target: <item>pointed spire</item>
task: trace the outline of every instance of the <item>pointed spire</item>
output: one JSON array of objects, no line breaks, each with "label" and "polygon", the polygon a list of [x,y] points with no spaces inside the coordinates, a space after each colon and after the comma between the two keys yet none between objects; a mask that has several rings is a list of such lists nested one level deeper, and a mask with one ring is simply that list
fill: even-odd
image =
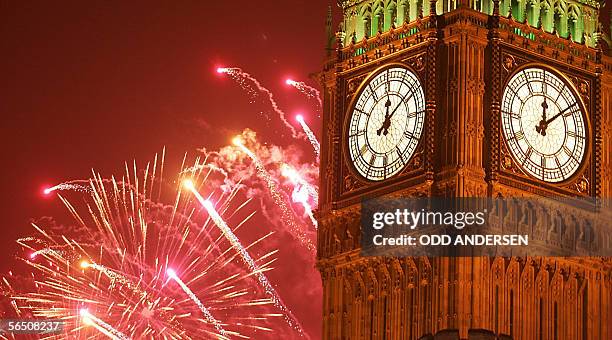
[{"label": "pointed spire", "polygon": [[335,35],[332,27],[333,23],[332,10],[331,6],[332,5],[328,6],[328,11],[326,21],[326,37],[327,35],[326,49],[328,52],[329,55],[333,49],[333,45],[335,40]]}]

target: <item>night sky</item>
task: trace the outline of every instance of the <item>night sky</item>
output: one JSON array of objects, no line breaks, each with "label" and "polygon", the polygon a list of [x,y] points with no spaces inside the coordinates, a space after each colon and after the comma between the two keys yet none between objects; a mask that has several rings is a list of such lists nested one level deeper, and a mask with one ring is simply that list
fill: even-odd
[{"label": "night sky", "polygon": [[[233,1],[129,1],[16,1],[0,3],[0,102],[3,160],[1,170],[2,253],[0,263],[1,274],[12,268],[17,250],[14,239],[34,232],[29,223],[32,217],[67,215],[59,199],[42,197],[41,190],[46,186],[73,179],[89,178],[93,167],[104,175],[121,173],[124,161],[139,160],[148,161],[165,146],[169,162],[182,158],[184,152],[194,153],[202,146],[213,149],[228,144],[232,136],[247,127],[256,131],[262,142],[285,144],[290,136],[280,122],[263,120],[240,88],[228,78],[219,77],[214,71],[217,66],[236,66],[250,72],[274,92],[284,110],[289,113],[302,111],[311,116],[311,126],[319,136],[320,124],[314,117],[312,103],[283,83],[288,76],[316,85],[308,76],[320,70],[324,59],[326,11],[330,0],[314,0],[256,1],[237,0]],[[320,311],[306,308],[296,314],[314,314],[304,323],[307,329],[317,335]],[[310,147],[306,142],[295,142],[307,151]],[[321,308],[319,301],[310,303]]]}]

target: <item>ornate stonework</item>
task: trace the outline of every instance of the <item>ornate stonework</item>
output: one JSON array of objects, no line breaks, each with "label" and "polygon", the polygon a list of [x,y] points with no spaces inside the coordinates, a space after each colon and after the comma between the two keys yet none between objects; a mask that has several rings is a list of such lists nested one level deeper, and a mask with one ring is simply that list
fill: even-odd
[{"label": "ornate stonework", "polygon": [[[437,16],[431,12],[435,4],[421,1],[364,1],[342,1],[348,25],[361,25],[351,17],[382,13],[376,20],[385,20],[385,13],[395,13],[394,21],[384,21],[383,29],[369,35],[348,26],[346,40],[329,59],[319,77],[324,90],[324,104],[318,242],[318,262],[323,284],[323,339],[612,339],[612,260],[605,258],[549,258],[545,257],[507,258],[366,258],[360,256],[360,201],[366,197],[516,197],[539,196],[611,198],[612,155],[612,58],[594,46],[592,38],[565,37],[544,28],[550,24],[545,13],[540,24],[527,17],[527,6],[508,17],[511,1],[437,2]],[[537,63],[546,64],[567,79],[583,102],[589,122],[588,154],[577,176],[558,184],[545,183],[531,178],[510,154],[500,130],[501,103],[504,86],[517,69]],[[374,70],[389,64],[400,64],[416,73],[425,90],[426,112],[425,130],[414,155],[399,174],[382,182],[368,182],[352,171],[345,138],[346,121],[352,100],[364,81]],[[557,232],[561,244],[576,235],[566,235],[551,226],[576,223],[559,212],[551,212],[551,223],[539,225],[533,232],[544,241]],[[597,5],[585,0],[580,8],[589,16],[583,20],[597,20]],[[576,28],[562,26],[566,33]],[[479,4],[478,12],[469,8]]]}]

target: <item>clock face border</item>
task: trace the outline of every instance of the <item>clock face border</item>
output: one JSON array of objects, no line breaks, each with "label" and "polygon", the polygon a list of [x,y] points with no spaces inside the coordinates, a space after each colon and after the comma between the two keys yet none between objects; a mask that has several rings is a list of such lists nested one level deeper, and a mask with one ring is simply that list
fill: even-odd
[{"label": "clock face border", "polygon": [[[499,116],[499,142],[504,144],[502,153],[511,157],[515,168],[519,169],[520,173],[518,174],[501,166],[502,172],[532,181],[537,183],[556,188],[565,187],[572,182],[584,174],[587,166],[590,163],[592,150],[594,144],[592,140],[593,136],[592,131],[593,127],[591,123],[589,111],[582,96],[574,84],[563,71],[553,66],[539,62],[530,62],[528,61],[507,72],[499,90]],[[561,181],[555,182],[546,181],[531,174],[525,170],[510,148],[504,132],[502,113],[503,97],[505,91],[513,77],[524,70],[531,68],[538,68],[550,73],[555,76],[564,83],[575,98],[581,112],[585,127],[585,150],[580,164],[573,174]]]},{"label": "clock face border", "polygon": [[[376,185],[384,185],[390,181],[400,180],[405,174],[414,158],[422,151],[422,145],[428,133],[427,96],[426,83],[418,72],[408,65],[401,62],[392,62],[376,67],[370,71],[366,71],[367,76],[364,77],[357,88],[352,94],[345,111],[342,127],[342,140],[343,158],[349,173],[352,177],[364,183]],[[349,129],[353,112],[356,104],[364,90],[370,83],[374,79],[386,70],[400,67],[411,73],[418,81],[423,94],[424,107],[423,112],[423,124],[420,136],[409,159],[398,172],[382,180],[376,180],[368,178],[361,174],[356,168],[351,158],[349,136]]]}]

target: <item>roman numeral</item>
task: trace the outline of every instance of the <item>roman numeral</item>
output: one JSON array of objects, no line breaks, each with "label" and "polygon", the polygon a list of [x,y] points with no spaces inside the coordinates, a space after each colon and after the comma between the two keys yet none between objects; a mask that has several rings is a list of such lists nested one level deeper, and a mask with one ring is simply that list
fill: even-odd
[{"label": "roman numeral", "polygon": [[530,146],[527,151],[526,154],[525,160],[526,160],[530,159],[531,155],[533,152],[533,148]]},{"label": "roman numeral", "polygon": [[370,113],[365,111],[362,109],[358,107],[355,107],[355,111],[356,111],[365,115],[369,117],[370,115]]},{"label": "roman numeral", "polygon": [[575,157],[572,151],[565,145],[564,144],[562,148],[566,154],[571,157],[574,161],[578,162],[578,161]]},{"label": "roman numeral", "polygon": [[526,82],[530,95],[533,95],[533,90],[531,86],[531,81],[530,83],[529,78],[524,70],[523,69],[523,73],[526,79]]},{"label": "roman numeral", "polygon": [[401,151],[399,148],[399,147],[396,146],[396,150],[399,157],[404,166],[406,165],[406,164]]},{"label": "roman numeral", "polygon": [[405,137],[410,139],[414,138],[414,134],[413,136],[412,132],[408,131],[405,131],[404,134]]},{"label": "roman numeral", "polygon": [[378,98],[376,93],[373,89],[371,85],[371,83],[369,84],[368,85],[373,97],[374,97],[375,101],[378,101]]},{"label": "roman numeral", "polygon": [[520,115],[517,114],[513,112],[503,111],[501,112],[503,113],[511,116],[511,118],[518,119],[520,119]]},{"label": "roman numeral", "polygon": [[383,158],[383,168],[384,176],[385,180],[387,176],[387,169],[388,171],[387,167],[388,163],[387,155],[384,155]]},{"label": "roman numeral", "polygon": [[386,76],[386,91],[387,93],[390,92],[390,76],[389,71],[390,73],[389,69],[387,69]]},{"label": "roman numeral", "polygon": [[349,138],[357,137],[363,135],[364,135],[365,131],[366,130],[361,130],[357,131],[357,132],[350,135],[349,134]]},{"label": "roman numeral", "polygon": [[565,88],[565,84],[560,91],[556,99],[555,98],[555,102],[558,102],[558,100],[561,96],[566,87]]},{"label": "roman numeral", "polygon": [[559,160],[557,156],[555,156],[555,162],[560,171],[561,171],[561,167],[562,167]]}]

